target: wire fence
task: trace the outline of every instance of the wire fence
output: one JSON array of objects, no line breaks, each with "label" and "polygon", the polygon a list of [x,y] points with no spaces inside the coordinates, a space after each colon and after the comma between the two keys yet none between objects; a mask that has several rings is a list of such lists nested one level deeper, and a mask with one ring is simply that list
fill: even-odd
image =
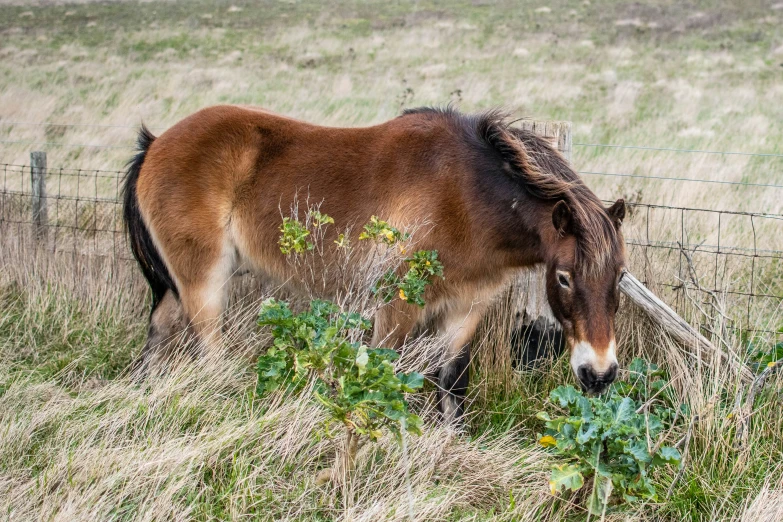
[{"label": "wire fence", "polygon": [[[632,271],[645,283],[666,294],[666,300],[681,313],[696,301],[714,303],[715,299],[731,300],[732,326],[749,335],[762,335],[783,338],[781,319],[783,315],[783,214],[721,210],[631,202],[624,228]],[[132,261],[123,226],[120,193],[124,171],[69,168],[46,168],[42,192],[35,195],[31,181],[31,165],[0,164],[0,230],[4,244],[14,243],[47,252],[107,258],[113,262],[125,263]],[[676,181],[727,184],[778,189],[783,185],[684,178],[672,178],[629,174],[628,176]],[[632,149],[717,154],[721,152],[713,151],[627,146]],[[612,173],[582,172],[589,175],[626,176]],[[46,208],[46,222],[40,222],[40,206]],[[598,144],[573,144],[585,147],[605,147]],[[779,154],[763,153],[762,157],[783,157]],[[93,145],[59,144],[63,146],[107,146]],[[749,153],[727,152],[731,154],[751,155]]]},{"label": "wire fence", "polygon": [[667,290],[671,298],[668,302],[679,311],[689,309],[688,304],[708,303],[710,307],[722,300],[731,302],[732,326],[750,334],[766,334],[782,339],[783,325],[783,249],[770,248],[774,245],[780,248],[783,229],[783,216],[758,213],[694,208],[638,203],[629,204],[631,215],[627,226],[626,243],[633,258],[633,270],[645,284],[657,285]]},{"label": "wire fence", "polygon": [[[104,257],[122,261],[132,260],[125,236],[122,221],[120,191],[123,172],[118,171],[48,168],[44,174],[44,190],[39,194],[33,194],[31,179],[32,168],[26,165],[0,164],[0,176],[2,180],[2,189],[0,193],[0,229],[5,243],[16,243],[17,247],[29,246],[44,251]],[[45,208],[46,220],[42,222],[35,208]]]}]

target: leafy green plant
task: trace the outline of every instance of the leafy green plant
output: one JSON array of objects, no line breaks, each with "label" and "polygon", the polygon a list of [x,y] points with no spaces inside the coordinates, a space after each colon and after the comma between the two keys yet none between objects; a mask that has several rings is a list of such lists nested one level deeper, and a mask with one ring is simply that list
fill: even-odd
[{"label": "leafy green plant", "polygon": [[[385,430],[391,432],[400,442],[404,432],[420,434],[421,419],[410,411],[404,394],[416,391],[423,385],[423,376],[417,372],[395,373],[393,363],[399,356],[395,351],[381,348],[370,348],[361,342],[364,332],[371,328],[370,322],[357,313],[344,312],[338,305],[326,300],[312,300],[308,309],[300,313],[294,313],[286,302],[269,299],[262,304],[257,324],[271,328],[274,343],[257,361],[257,394],[262,395],[278,390],[288,393],[300,393],[305,389],[312,390],[313,397],[329,413],[325,431],[330,435],[334,426],[342,426],[346,431],[346,439],[334,466],[319,475],[318,482],[334,480],[353,467],[357,451],[365,441],[377,441]],[[408,270],[401,278],[390,272],[395,277],[387,281],[399,289],[401,296],[413,295],[423,305],[422,295],[431,275],[442,275],[442,267],[438,261],[436,252],[421,251],[406,259]],[[295,254],[314,249],[308,228],[298,220],[285,218],[281,227],[280,247],[285,254]],[[390,246],[410,236],[374,217],[361,234],[360,238],[379,241]],[[311,226],[318,227],[335,222],[328,215],[311,210],[308,214]],[[336,242],[339,248],[349,248],[348,240],[341,234]]]},{"label": "leafy green plant", "polygon": [[296,219],[285,217],[280,228],[281,235],[279,241],[280,250],[284,254],[288,255],[292,253],[300,254],[313,249],[315,245],[309,240],[310,232],[306,226]]},{"label": "leafy green plant", "polygon": [[[410,433],[420,434],[421,421],[418,416],[410,412],[404,394],[416,391],[423,385],[423,376],[418,373],[395,373],[392,363],[399,357],[396,351],[378,348],[374,349],[351,339],[372,326],[358,314],[341,312],[337,305],[328,301],[315,300],[311,302],[309,310],[294,315],[287,303],[269,299],[262,304],[258,320],[259,325],[271,327],[274,343],[267,353],[259,357],[257,365],[258,379],[257,390],[260,395],[281,388],[291,392],[298,392],[310,379],[314,379],[313,395],[329,414],[328,432],[332,424],[343,425],[347,432],[347,440],[342,456],[341,469],[350,470],[363,437],[376,442],[386,428],[400,439],[402,427]],[[334,467],[327,478],[334,478]]]},{"label": "leafy green plant", "polygon": [[320,212],[319,210],[311,209],[309,215],[315,227],[319,227],[323,226],[327,224],[334,224],[334,219],[326,214]]},{"label": "leafy green plant", "polygon": [[593,487],[588,502],[588,510],[594,514],[600,514],[616,501],[634,502],[640,499],[657,500],[657,493],[649,475],[651,469],[669,464],[679,465],[681,461],[680,453],[676,448],[662,444],[661,435],[666,426],[674,423],[686,409],[678,413],[664,390],[667,382],[661,369],[640,359],[635,359],[629,368],[630,378],[614,384],[604,397],[588,398],[571,386],[561,386],[550,392],[550,401],[559,411],[560,415],[552,416],[547,412],[541,412],[536,416],[545,422],[545,431],[538,442],[563,458],[563,462],[553,467],[550,477],[550,487],[553,494],[564,489],[575,491],[580,490],[588,479],[593,478]]},{"label": "leafy green plant", "polygon": [[363,230],[359,237],[360,240],[371,240],[383,242],[388,245],[392,245],[406,241],[410,238],[410,234],[402,232],[398,229],[392,226],[387,222],[380,219],[376,216],[372,216],[370,222],[364,225]]},{"label": "leafy green plant", "polygon": [[[374,286],[375,293],[379,295],[387,302],[397,297],[404,301],[423,307],[425,305],[424,294],[427,286],[433,277],[443,277],[443,267],[438,258],[438,251],[420,250],[404,260],[408,268],[402,276],[395,271],[388,271]],[[364,231],[359,235],[360,240],[373,240],[381,242],[389,246],[399,244],[401,252],[405,254],[405,248],[402,243],[410,238],[409,234],[402,232],[373,215],[370,223],[364,226]]]}]

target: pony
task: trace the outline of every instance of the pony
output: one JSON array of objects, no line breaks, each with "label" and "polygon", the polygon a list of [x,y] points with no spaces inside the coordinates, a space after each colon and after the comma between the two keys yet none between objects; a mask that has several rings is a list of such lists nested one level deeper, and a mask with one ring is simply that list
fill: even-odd
[{"label": "pony", "polygon": [[470,341],[487,306],[521,269],[545,263],[547,299],[569,345],[572,370],[585,392],[599,393],[615,379],[618,369],[613,321],[620,302],[618,285],[625,266],[625,249],[621,229],[626,207],[621,198],[607,209],[548,140],[510,125],[499,110],[467,115],[452,108],[414,108],[385,123],[363,128],[338,128],[319,126],[252,107],[216,106],[197,111],[156,138],[142,125],[138,138],[138,154],[130,161],[123,188],[124,213],[131,249],[152,291],[149,334],[140,359],[153,357],[162,340],[186,323],[203,346],[218,346],[222,340],[219,320],[227,302],[226,282],[237,271],[250,271],[284,282],[293,273],[278,245],[282,209],[294,203],[298,192],[305,190],[338,225],[362,225],[375,215],[397,227],[412,221],[431,224],[416,247],[437,251],[444,268],[444,279],[435,279],[426,291],[424,308],[397,299],[374,316],[372,344],[398,349],[422,325],[443,339],[448,361],[436,371],[440,409],[447,420],[462,416],[469,379]]}]

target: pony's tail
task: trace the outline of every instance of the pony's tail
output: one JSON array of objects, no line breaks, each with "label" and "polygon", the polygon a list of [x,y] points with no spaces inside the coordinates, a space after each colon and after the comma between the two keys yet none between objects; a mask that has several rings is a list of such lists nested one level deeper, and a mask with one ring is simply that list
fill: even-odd
[{"label": "pony's tail", "polygon": [[124,221],[129,237],[132,252],[142,271],[152,291],[152,309],[153,313],[167,291],[172,290],[178,297],[178,291],[164,262],[152,239],[150,232],[143,220],[139,207],[136,187],[143,162],[147,152],[155,137],[143,124],[138,134],[137,147],[138,153],[130,160],[122,191],[123,199],[123,213]]}]

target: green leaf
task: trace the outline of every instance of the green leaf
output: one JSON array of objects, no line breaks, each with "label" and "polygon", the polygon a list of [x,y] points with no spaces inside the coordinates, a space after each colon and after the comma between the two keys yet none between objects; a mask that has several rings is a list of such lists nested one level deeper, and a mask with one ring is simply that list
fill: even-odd
[{"label": "green leaf", "polygon": [[355,359],[355,363],[359,370],[359,375],[363,374],[367,365],[369,361],[369,356],[367,352],[367,348],[364,346],[360,346],[358,350],[357,355]]},{"label": "green leaf", "polygon": [[593,423],[584,423],[580,427],[576,437],[577,442],[582,445],[586,444],[590,441],[598,436],[598,426]]},{"label": "green leaf", "polygon": [[649,463],[651,459],[646,443],[642,440],[637,440],[626,446],[626,452],[634,457],[637,461],[645,464]]},{"label": "green leaf", "polygon": [[604,506],[607,505],[613,489],[613,483],[610,479],[599,477],[596,480],[588,502],[588,509],[592,515],[600,516],[604,511]]},{"label": "green leaf", "polygon": [[668,446],[663,446],[659,450],[653,458],[652,462],[654,466],[667,464],[678,465],[681,461],[681,454],[676,448]]},{"label": "green leaf", "polygon": [[660,418],[657,415],[651,414],[647,416],[647,426],[649,430],[651,437],[655,438],[658,434],[664,427],[664,426]]},{"label": "green leaf", "polygon": [[553,401],[557,401],[561,407],[567,407],[572,404],[575,404],[582,394],[576,390],[573,386],[567,385],[569,386],[561,386],[554,389],[550,394],[550,399]]},{"label": "green leaf", "polygon": [[409,393],[414,392],[422,387],[424,382],[424,377],[422,374],[415,372],[411,372],[407,374],[403,373],[396,374],[398,379],[399,379],[403,392]]},{"label": "green leaf", "polygon": [[620,402],[614,409],[613,418],[614,424],[621,424],[629,422],[635,413],[634,401],[631,398],[625,397]]},{"label": "green leaf", "polygon": [[536,413],[536,418],[540,420],[546,421],[550,421],[552,420],[550,416],[547,412],[543,411]]},{"label": "green leaf", "polygon": [[629,372],[644,376],[647,376],[648,366],[647,362],[643,359],[637,357],[633,359],[628,368]]},{"label": "green leaf", "polygon": [[549,483],[551,493],[555,494],[564,488],[573,491],[579,490],[584,484],[584,477],[577,466],[570,464],[564,464],[559,466],[555,466],[552,470]]},{"label": "green leaf", "polygon": [[593,418],[592,406],[589,399],[583,396],[582,396],[577,399],[576,404],[578,411],[583,421],[590,422]]},{"label": "green leaf", "polygon": [[408,414],[406,421],[406,428],[408,432],[417,435],[421,435],[421,430],[422,422],[419,416],[412,414]]}]

